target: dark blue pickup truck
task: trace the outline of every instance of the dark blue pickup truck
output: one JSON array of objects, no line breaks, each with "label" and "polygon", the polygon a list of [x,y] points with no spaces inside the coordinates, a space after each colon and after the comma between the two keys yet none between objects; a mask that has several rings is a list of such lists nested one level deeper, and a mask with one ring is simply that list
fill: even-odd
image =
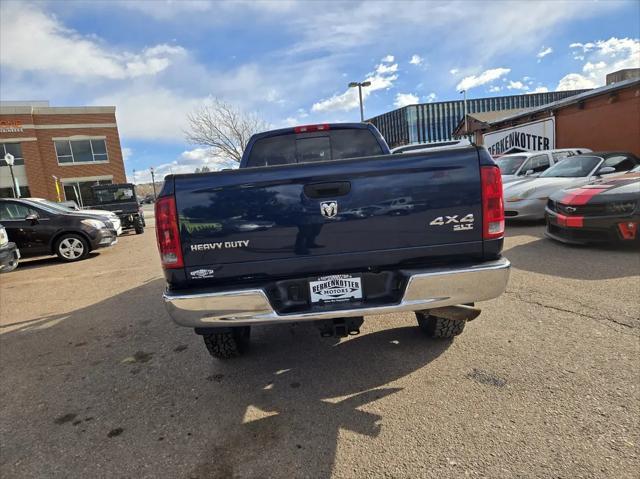
[{"label": "dark blue pickup truck", "polygon": [[480,313],[472,304],[499,296],[506,287],[510,265],[502,256],[504,220],[500,171],[485,149],[474,146],[391,154],[383,138],[371,124],[324,124],[281,129],[252,136],[238,170],[167,176],[155,208],[159,252],[168,286],[163,297],[170,315],[178,324],[196,329],[215,358],[238,356],[247,344],[251,326],[316,320],[323,336],[357,334],[365,316],[393,312],[415,312],[420,327],[431,337],[452,337],[462,332],[465,323]]}]

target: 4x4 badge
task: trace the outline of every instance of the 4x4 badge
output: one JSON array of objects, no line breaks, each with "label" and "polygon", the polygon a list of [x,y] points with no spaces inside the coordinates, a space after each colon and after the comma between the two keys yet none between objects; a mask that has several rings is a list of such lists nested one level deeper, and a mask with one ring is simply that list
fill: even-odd
[{"label": "4x4 badge", "polygon": [[320,207],[321,213],[324,217],[329,218],[333,218],[337,215],[338,211],[338,206],[337,201],[329,201],[320,203]]}]

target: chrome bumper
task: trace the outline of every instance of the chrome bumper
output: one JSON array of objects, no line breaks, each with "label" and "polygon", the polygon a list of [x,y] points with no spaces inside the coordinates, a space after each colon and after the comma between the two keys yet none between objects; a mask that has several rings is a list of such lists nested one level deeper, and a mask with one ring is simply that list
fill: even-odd
[{"label": "chrome bumper", "polygon": [[463,268],[427,269],[415,273],[409,278],[403,298],[399,303],[389,305],[303,313],[285,314],[278,314],[271,306],[267,296],[262,289],[253,289],[219,292],[188,294],[180,294],[168,291],[163,294],[165,305],[172,319],[179,325],[190,327],[221,327],[284,323],[381,314],[399,312],[423,310],[493,299],[504,292],[509,276],[510,262],[505,258]]}]

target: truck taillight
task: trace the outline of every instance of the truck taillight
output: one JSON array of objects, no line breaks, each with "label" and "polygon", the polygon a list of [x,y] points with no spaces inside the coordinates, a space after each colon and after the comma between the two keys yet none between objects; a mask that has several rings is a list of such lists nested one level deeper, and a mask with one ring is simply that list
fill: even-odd
[{"label": "truck taillight", "polygon": [[174,196],[166,196],[158,199],[155,204],[155,214],[157,242],[163,268],[181,268],[184,266],[180,242],[178,227],[178,220]]},{"label": "truck taillight", "polygon": [[328,124],[320,124],[316,125],[310,125],[298,126],[294,128],[294,132],[297,133],[303,133],[319,131],[326,131],[330,129],[330,125]]},{"label": "truck taillight", "polygon": [[482,194],[483,216],[483,239],[490,239],[501,238],[504,234],[504,216],[503,193],[501,175],[499,168],[495,166],[481,166],[481,173]]}]

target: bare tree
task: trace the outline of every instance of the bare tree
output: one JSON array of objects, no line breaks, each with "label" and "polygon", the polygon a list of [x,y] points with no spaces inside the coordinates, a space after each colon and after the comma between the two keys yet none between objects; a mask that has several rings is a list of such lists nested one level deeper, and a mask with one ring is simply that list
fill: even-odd
[{"label": "bare tree", "polygon": [[221,100],[215,99],[209,104],[205,105],[188,115],[188,128],[185,132],[186,138],[191,143],[210,147],[213,154],[239,162],[250,138],[253,134],[267,129],[269,125],[255,113],[247,113]]}]

